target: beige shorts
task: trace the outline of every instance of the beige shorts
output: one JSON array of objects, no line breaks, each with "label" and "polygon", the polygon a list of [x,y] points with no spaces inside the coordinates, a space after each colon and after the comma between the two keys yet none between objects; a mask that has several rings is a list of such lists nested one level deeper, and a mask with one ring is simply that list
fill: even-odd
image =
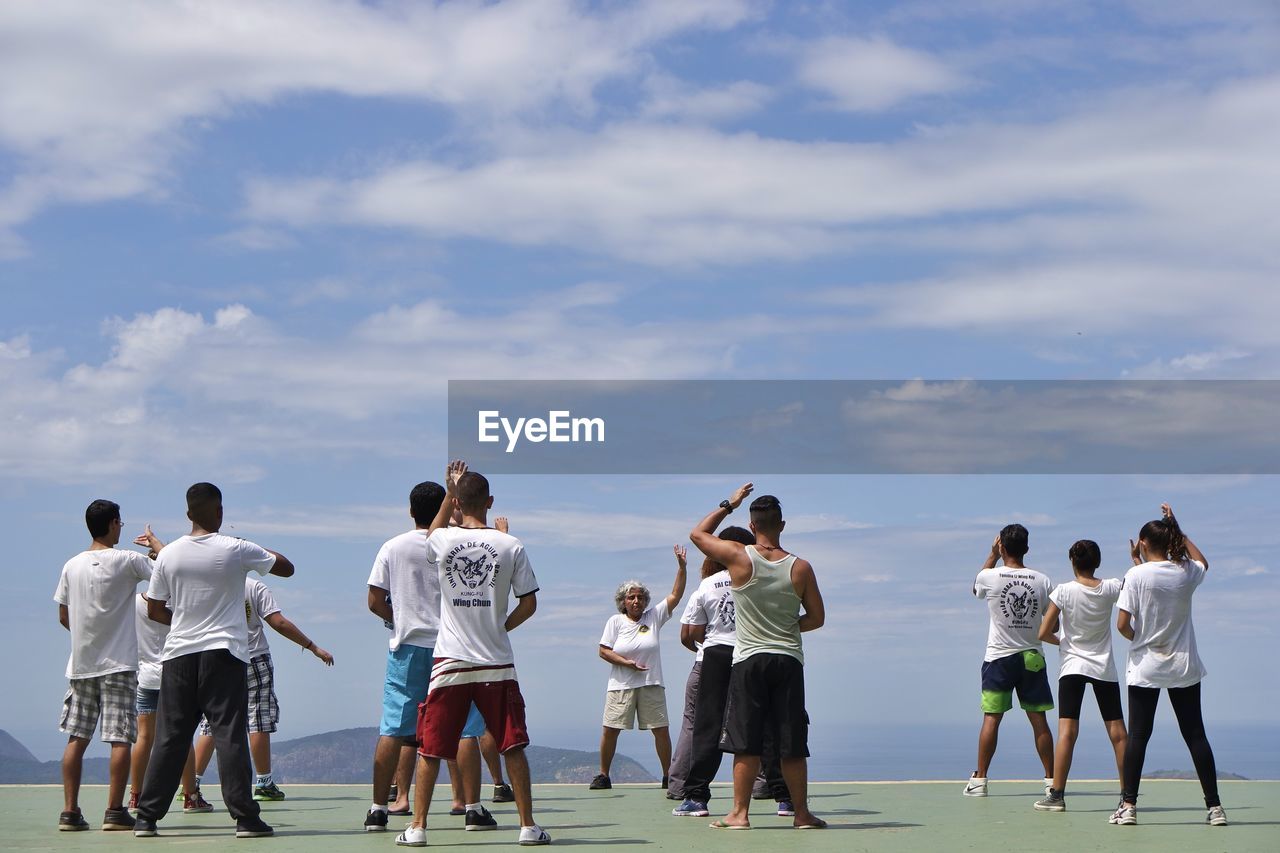
[{"label": "beige shorts", "polygon": [[664,686],[659,685],[650,685],[637,688],[607,691],[603,720],[603,725],[608,728],[621,729],[630,729],[634,727],[638,716],[638,728],[644,730],[665,727],[669,725],[667,714]]}]

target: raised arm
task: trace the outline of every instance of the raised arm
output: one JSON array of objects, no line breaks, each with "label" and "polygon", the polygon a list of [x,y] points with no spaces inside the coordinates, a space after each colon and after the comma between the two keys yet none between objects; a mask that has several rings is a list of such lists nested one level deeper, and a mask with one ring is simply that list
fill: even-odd
[{"label": "raised arm", "polygon": [[334,663],[333,656],[310,639],[290,620],[278,611],[265,616],[264,621],[280,634],[298,644],[305,650],[310,651],[327,665],[331,667]]},{"label": "raised arm", "polygon": [[1059,628],[1059,620],[1060,610],[1058,606],[1051,601],[1046,610],[1039,630],[1038,637],[1041,641],[1060,646],[1060,641],[1056,634]]},{"label": "raised arm", "polygon": [[677,544],[672,548],[677,562],[677,569],[671,592],[666,598],[667,613],[672,613],[683,596],[687,582],[687,550],[682,546]]},{"label": "raised arm", "polygon": [[803,612],[799,620],[799,628],[802,633],[821,628],[825,622],[825,605],[816,580],[816,576],[810,563],[802,558],[797,558],[792,568],[793,583],[801,600]]},{"label": "raised arm", "polygon": [[690,534],[691,541],[703,554],[728,568],[732,579],[736,568],[739,574],[750,567],[750,561],[745,552],[745,546],[739,543],[718,538],[714,533],[731,512],[737,509],[753,489],[753,483],[746,483],[738,488],[731,497],[702,519]]},{"label": "raised arm", "polygon": [[1209,566],[1207,559],[1203,553],[1190,539],[1177,521],[1169,504],[1164,502],[1161,507],[1163,517],[1173,522],[1181,533],[1188,557],[1193,560],[1202,564],[1206,572]]},{"label": "raised arm", "polygon": [[1001,557],[1001,550],[1000,537],[997,533],[986,559],[981,567],[983,570],[995,568]]},{"label": "raised arm", "polygon": [[286,578],[293,576],[295,572],[295,566],[290,560],[277,552],[266,549],[275,559],[268,574]]},{"label": "raised arm", "polygon": [[453,516],[457,505],[456,500],[457,481],[467,470],[466,462],[459,460],[452,460],[447,464],[445,474],[445,483],[446,495],[435,517],[430,524],[429,531],[433,532],[438,529],[448,526]]},{"label": "raised arm", "polygon": [[148,548],[148,557],[154,560],[166,543],[158,539],[153,532],[148,523],[143,533],[138,535],[133,541],[135,545]]}]

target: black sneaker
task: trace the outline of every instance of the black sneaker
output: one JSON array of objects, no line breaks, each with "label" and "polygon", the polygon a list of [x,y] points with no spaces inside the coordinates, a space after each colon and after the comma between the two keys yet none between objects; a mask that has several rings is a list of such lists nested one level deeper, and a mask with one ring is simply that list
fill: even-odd
[{"label": "black sneaker", "polygon": [[129,831],[134,829],[136,821],[130,814],[126,807],[119,808],[107,808],[104,814],[102,830],[107,831]]},{"label": "black sneaker", "polygon": [[367,814],[364,824],[364,828],[366,832],[380,832],[387,830],[388,820],[388,815],[387,811],[379,809],[370,809]]},{"label": "black sneaker", "polygon": [[135,838],[144,837],[154,837],[158,835],[156,821],[139,816],[135,819],[134,834]]},{"label": "black sneaker", "polygon": [[61,812],[58,822],[58,827],[59,831],[82,831],[90,829],[90,825],[84,818],[81,812],[77,811],[65,811]]},{"label": "black sneaker", "polygon": [[485,807],[481,806],[479,811],[469,810],[466,812],[464,829],[467,831],[475,831],[492,830],[497,828],[497,821]]},{"label": "black sneaker", "polygon": [[497,803],[509,803],[515,800],[513,791],[509,784],[494,785],[492,802]]},{"label": "black sneaker", "polygon": [[589,785],[589,790],[607,790],[612,788],[610,777],[604,774],[598,774]]},{"label": "black sneaker", "polygon": [[258,815],[250,817],[243,817],[237,820],[235,838],[252,838],[273,836],[274,832],[273,828],[262,820]]}]

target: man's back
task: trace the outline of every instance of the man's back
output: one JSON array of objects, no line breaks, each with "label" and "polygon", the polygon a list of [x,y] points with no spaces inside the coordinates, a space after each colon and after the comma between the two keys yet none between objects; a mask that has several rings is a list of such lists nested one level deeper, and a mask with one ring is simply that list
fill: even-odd
[{"label": "man's back", "polygon": [[370,574],[369,585],[384,589],[390,594],[394,616],[390,647],[393,651],[403,644],[426,648],[434,647],[437,640],[440,616],[440,581],[436,567],[427,560],[428,530],[418,528],[401,534],[387,541],[380,549]]},{"label": "man's back", "polygon": [[85,678],[138,669],[138,655],[133,600],[139,582],[151,577],[151,561],[140,553],[109,548],[82,551],[64,565],[53,600],[68,607],[72,649],[66,671],[67,678]]},{"label": "man's back", "polygon": [[1008,566],[981,570],[975,580],[974,595],[988,602],[990,621],[985,661],[993,661],[1024,650],[1041,649],[1038,633],[1041,620],[1051,588],[1051,582],[1046,575],[1033,569]]},{"label": "man's back", "polygon": [[803,662],[799,623],[801,603],[792,579],[792,568],[797,559],[796,555],[788,554],[776,561],[767,560],[754,546],[747,546],[745,550],[752,563],[752,576],[745,584],[731,588],[735,606],[736,638],[734,664],[758,653],[785,654]]}]

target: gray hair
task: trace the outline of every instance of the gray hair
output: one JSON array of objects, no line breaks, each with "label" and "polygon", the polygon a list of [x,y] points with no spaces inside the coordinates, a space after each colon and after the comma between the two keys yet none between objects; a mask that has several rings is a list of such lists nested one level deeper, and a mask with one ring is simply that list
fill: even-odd
[{"label": "gray hair", "polygon": [[615,603],[619,613],[626,613],[624,601],[628,593],[634,589],[638,589],[643,593],[644,601],[643,609],[647,609],[651,599],[651,593],[647,586],[639,580],[631,579],[620,584],[615,593]]}]

